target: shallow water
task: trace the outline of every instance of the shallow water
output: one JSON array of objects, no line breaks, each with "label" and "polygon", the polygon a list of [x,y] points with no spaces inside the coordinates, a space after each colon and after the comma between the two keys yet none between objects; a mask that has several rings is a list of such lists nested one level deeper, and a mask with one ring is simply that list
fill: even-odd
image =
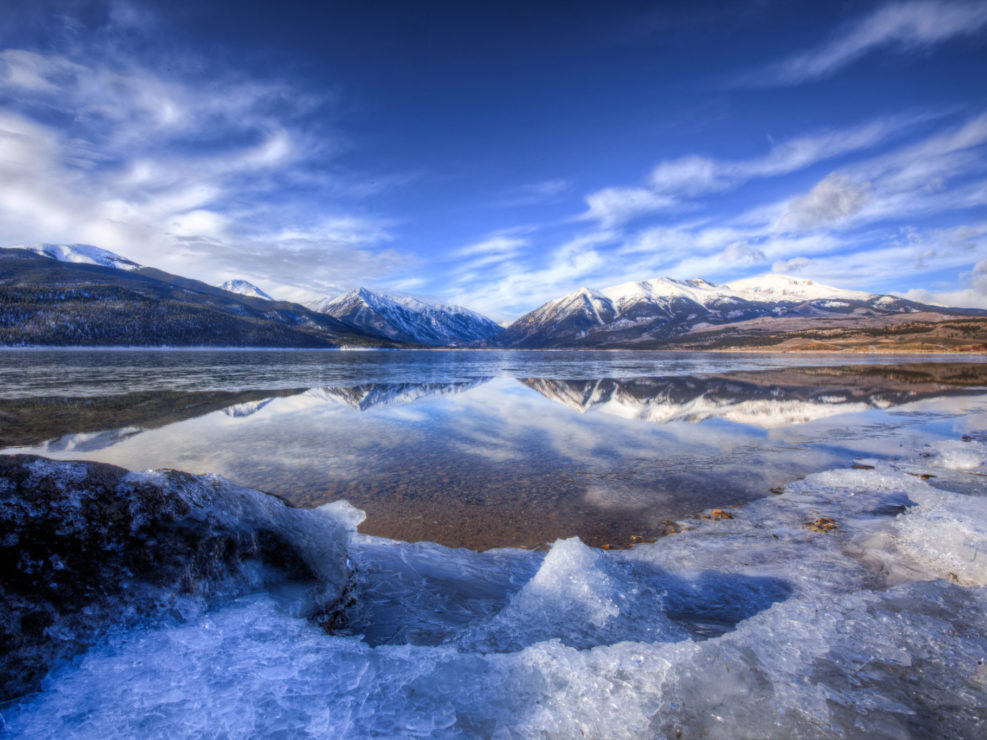
[{"label": "shallow water", "polygon": [[731,507],[766,496],[784,484],[818,470],[851,465],[857,456],[904,456],[931,440],[957,438],[977,427],[987,410],[987,365],[970,358],[849,357],[858,369],[843,370],[834,356],[717,355],[610,352],[108,352],[104,351],[0,351],[0,440],[5,452],[31,452],[62,459],[92,459],[135,469],[170,467],[197,473],[218,473],[237,483],[276,494],[307,508],[343,497],[368,513],[361,532],[408,541],[432,541],[461,548],[540,547],[559,538],[578,536],[587,544],[619,547],[665,534],[672,521],[712,507]]}]

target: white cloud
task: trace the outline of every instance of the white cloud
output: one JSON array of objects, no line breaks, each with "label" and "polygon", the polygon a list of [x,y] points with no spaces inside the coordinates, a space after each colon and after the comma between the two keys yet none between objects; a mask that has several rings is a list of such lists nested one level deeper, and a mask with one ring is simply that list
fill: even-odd
[{"label": "white cloud", "polygon": [[[141,263],[215,283],[238,276],[264,283],[282,297],[309,297],[347,285],[397,275],[414,261],[409,256],[378,246],[392,239],[387,221],[364,213],[353,213],[337,203],[346,187],[322,174],[333,147],[332,133],[312,132],[304,117],[327,100],[315,98],[278,79],[244,80],[237,71],[179,59],[164,77],[133,54],[99,48],[95,41],[86,47],[66,43],[60,55],[13,48],[0,51],[0,243],[49,242],[88,242],[109,249]],[[298,197],[290,201],[277,197],[287,184]]]},{"label": "white cloud", "polygon": [[731,189],[752,179],[774,177],[792,173],[820,162],[876,146],[925,116],[898,116],[872,121],[859,126],[830,131],[823,131],[791,139],[775,145],[764,156],[743,160],[717,160],[705,157],[689,156],[660,163],[651,173],[650,181],[652,188],[661,193],[678,197],[692,196],[714,191]]},{"label": "white cloud", "polygon": [[618,188],[610,187],[588,194],[585,199],[588,207],[582,218],[599,222],[604,228],[621,225],[640,216],[657,211],[668,209],[679,205],[679,201],[674,198],[659,194],[647,188]]},{"label": "white cloud", "polygon": [[818,183],[805,195],[792,201],[787,212],[782,221],[801,230],[844,220],[860,212],[870,197],[868,185],[856,185],[848,176],[832,173]]},{"label": "white cloud", "polygon": [[595,191],[586,196],[587,210],[579,217],[584,220],[593,220],[608,228],[627,224],[643,216],[661,211],[680,211],[694,208],[693,198],[706,194],[734,189],[753,179],[786,175],[824,161],[874,147],[920,120],[927,119],[929,115],[901,115],[871,121],[858,126],[843,129],[817,132],[788,140],[773,146],[763,156],[740,160],[721,160],[699,155],[689,155],[659,163],[651,172],[646,187],[610,187]]},{"label": "white cloud", "polygon": [[890,48],[903,51],[926,48],[958,36],[977,34],[987,23],[987,4],[980,2],[917,1],[890,3],[855,21],[829,42],[813,50],[791,58],[757,75],[755,81],[761,84],[792,84],[829,76],[873,50],[880,48]]},{"label": "white cloud", "polygon": [[495,255],[499,256],[515,254],[530,243],[528,239],[503,235],[496,235],[483,241],[455,249],[452,254],[458,257],[467,257]]},{"label": "white cloud", "polygon": [[659,163],[652,171],[649,179],[651,187],[659,192],[674,194],[680,197],[696,195],[722,189],[729,185],[729,178],[722,163],[707,157],[695,155],[689,155],[680,158]]},{"label": "white cloud", "polygon": [[880,221],[910,219],[987,205],[987,114],[981,114],[956,127],[933,134],[919,141],[869,159],[857,162],[830,173],[805,194],[779,202],[755,207],[735,220],[746,228],[775,232],[824,228],[845,230]]},{"label": "white cloud", "polygon": [[459,291],[448,300],[484,313],[499,321],[514,318],[550,299],[571,291],[582,282],[594,276],[609,265],[600,248],[614,240],[615,234],[604,230],[580,235],[549,250],[544,261],[540,265],[530,253],[485,266],[481,271],[462,275],[459,282]]},{"label": "white cloud", "polygon": [[735,263],[744,262],[753,264],[765,262],[767,258],[762,250],[743,242],[734,242],[727,246],[722,255],[724,260],[730,263]]},{"label": "white cloud", "polygon": [[903,297],[920,302],[946,306],[987,309],[987,257],[977,262],[969,273],[960,276],[962,282],[966,283],[966,287],[959,290],[949,291],[932,291],[925,289],[913,289],[905,293]]},{"label": "white cloud", "polygon": [[811,260],[805,257],[796,257],[786,260],[779,260],[773,263],[772,268],[772,272],[781,274],[792,273],[799,273],[805,270],[811,264]]}]

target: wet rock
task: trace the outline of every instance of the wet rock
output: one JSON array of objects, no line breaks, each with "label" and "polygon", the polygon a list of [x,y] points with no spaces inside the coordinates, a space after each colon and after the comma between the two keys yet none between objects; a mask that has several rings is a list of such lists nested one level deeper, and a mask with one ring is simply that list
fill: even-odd
[{"label": "wet rock", "polygon": [[0,701],[31,691],[54,662],[82,651],[110,625],[171,618],[192,609],[260,587],[273,576],[310,583],[312,616],[332,611],[343,596],[348,578],[344,526],[323,513],[293,509],[273,496],[237,487],[218,477],[198,477],[170,470],[141,475],[101,463],[57,462],[34,456],[0,456],[0,639]]},{"label": "wet rock", "polygon": [[820,517],[813,521],[804,524],[805,527],[813,531],[821,533],[826,533],[838,529],[838,526],[832,517]]},{"label": "wet rock", "polygon": [[703,518],[713,520],[734,519],[733,514],[720,508],[716,508],[711,510],[709,514],[703,516]]}]

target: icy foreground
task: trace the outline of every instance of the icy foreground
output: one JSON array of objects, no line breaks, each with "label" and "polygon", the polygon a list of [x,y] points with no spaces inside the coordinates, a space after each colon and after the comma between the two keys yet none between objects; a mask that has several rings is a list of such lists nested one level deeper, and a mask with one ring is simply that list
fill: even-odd
[{"label": "icy foreground", "polygon": [[273,496],[235,486],[220,478],[165,471],[142,474],[99,463],[57,462],[30,455],[0,456],[0,646],[0,701],[29,692],[53,664],[83,651],[104,633],[108,625],[134,625],[195,612],[264,587],[289,581],[304,583],[305,611],[319,622],[331,622],[342,606],[350,573],[346,560],[345,531],[333,517],[292,508]]},{"label": "icy foreground", "polygon": [[685,531],[627,551],[593,551],[574,539],[556,542],[547,554],[502,550],[479,553],[376,539],[355,534],[358,513],[340,504],[318,514],[347,527],[357,578],[346,634],[329,635],[298,614],[294,593],[284,588],[261,589],[179,622],[116,630],[88,653],[48,675],[42,691],[3,711],[9,731],[31,737],[321,736],[548,737],[983,737],[987,730],[987,527],[987,444],[940,442],[915,460],[875,463],[875,469],[834,470],[810,476],[776,495],[731,512],[734,518],[684,521]]}]

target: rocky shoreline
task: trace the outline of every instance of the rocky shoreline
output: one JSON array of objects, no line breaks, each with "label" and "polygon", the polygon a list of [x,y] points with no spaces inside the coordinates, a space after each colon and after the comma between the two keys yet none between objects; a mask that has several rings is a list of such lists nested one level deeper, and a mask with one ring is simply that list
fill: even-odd
[{"label": "rocky shoreline", "polygon": [[32,455],[0,456],[0,638],[0,702],[36,690],[43,675],[58,662],[84,651],[111,626],[184,619],[188,614],[272,582],[295,582],[305,590],[305,615],[330,628],[342,607],[350,575],[346,552],[346,527],[325,511],[297,509],[270,495],[236,486],[221,478],[168,471],[135,474],[117,466],[91,462],[58,462]]}]

